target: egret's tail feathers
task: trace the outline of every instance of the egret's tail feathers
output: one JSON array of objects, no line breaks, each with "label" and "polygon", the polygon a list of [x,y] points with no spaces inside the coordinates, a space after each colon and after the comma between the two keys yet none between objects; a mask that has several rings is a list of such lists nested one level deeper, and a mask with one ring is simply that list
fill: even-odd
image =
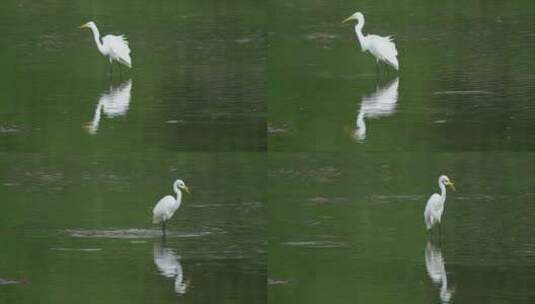
[{"label": "egret's tail feathers", "polygon": [[125,58],[121,58],[120,61],[121,63],[129,68],[132,68],[132,65],[130,56],[125,56]]},{"label": "egret's tail feathers", "polygon": [[153,218],[152,222],[153,224],[157,224],[161,223],[161,219],[159,218]]},{"label": "egret's tail feathers", "polygon": [[398,61],[396,57],[394,57],[391,61],[393,62],[390,62],[391,66],[395,68],[397,70],[399,70],[399,65]]}]

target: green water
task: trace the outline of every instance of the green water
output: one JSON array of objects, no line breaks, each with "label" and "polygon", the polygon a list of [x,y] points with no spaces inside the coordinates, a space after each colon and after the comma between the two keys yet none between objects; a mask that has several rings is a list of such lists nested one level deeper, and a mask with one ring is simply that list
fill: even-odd
[{"label": "green water", "polygon": [[[302,0],[257,2],[248,0],[124,1],[9,0],[0,2],[0,84],[0,241],[0,303],[485,303],[532,303],[535,299],[535,230],[532,226],[535,172],[535,118],[534,1],[394,1]],[[399,51],[400,71],[378,72],[373,56],[360,51],[352,24],[339,22],[358,10],[366,15],[365,33],[392,35]],[[103,34],[126,34],[132,50],[133,69],[112,70],[95,46],[91,33],[77,27],[93,19]],[[156,201],[172,192],[172,181],[182,177],[192,191],[168,225],[167,238],[162,238],[160,227],[151,223],[151,211]],[[426,233],[422,213],[428,196],[437,191],[437,177],[446,173],[456,184],[457,192],[449,191],[440,232]]]},{"label": "green water", "polygon": [[[478,151],[484,150],[531,151],[535,148],[535,132],[533,98],[535,65],[531,51],[535,46],[533,11],[535,7],[533,1],[449,1],[445,3],[433,1],[302,1],[272,1],[274,14],[270,23],[270,42],[268,66],[269,84],[269,147],[271,151],[322,151],[335,152],[358,151]],[[366,18],[364,33],[393,36],[399,52],[400,72],[387,74],[379,82],[374,59],[369,53],[361,53],[352,24],[340,22],[357,10],[362,11]],[[363,100],[385,88],[399,76],[396,99],[390,101],[384,96],[366,107],[364,118],[366,130],[357,130],[357,119],[363,108]]]},{"label": "green water", "polygon": [[[94,151],[260,151],[266,148],[266,135],[265,70],[266,46],[263,6],[247,1],[220,2],[216,1],[93,1],[78,3],[67,1],[31,1],[7,0],[0,4],[0,28],[5,42],[0,49],[0,57],[2,92],[0,107],[0,151],[48,152],[89,150]],[[94,19],[102,34],[125,34],[130,42],[133,70],[124,70],[120,78],[117,64],[110,80],[108,62],[98,51],[89,30],[80,30],[77,26]],[[101,96],[130,78],[132,82],[129,101],[117,102],[122,107],[108,116],[104,108],[97,133],[88,133],[85,126],[93,120]]]},{"label": "green water", "polygon": [[[272,303],[442,303],[522,303],[531,303],[535,296],[531,284],[535,279],[535,230],[531,224],[535,213],[532,202],[535,197],[533,185],[535,156],[531,153],[378,153],[342,156],[338,154],[274,154],[270,155],[269,196],[269,296]],[[448,191],[445,214],[441,234],[427,235],[423,219],[423,210],[428,196],[438,190],[437,180],[440,173],[447,174],[456,183],[457,192]],[[442,281],[435,283],[427,271],[428,263],[431,270],[441,267],[447,278],[442,300],[441,293]]]},{"label": "green water", "polygon": [[[167,303],[179,301],[183,303],[262,303],[266,297],[265,198],[265,156],[254,153],[179,153],[131,154],[67,155],[1,154],[0,195],[2,199],[0,278],[18,282],[11,285],[0,285],[0,303],[100,303],[104,302],[125,303]],[[182,205],[170,222],[166,239],[162,242],[160,227],[152,224],[152,207],[161,197],[172,193],[172,183],[177,176],[185,180],[192,191],[192,195],[184,195]],[[180,272],[182,279],[177,279]]]}]

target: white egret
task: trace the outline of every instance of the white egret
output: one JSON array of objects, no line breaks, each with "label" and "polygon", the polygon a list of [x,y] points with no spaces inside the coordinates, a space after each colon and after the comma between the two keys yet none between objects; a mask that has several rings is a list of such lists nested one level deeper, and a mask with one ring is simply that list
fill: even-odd
[{"label": "white egret", "polygon": [[440,296],[442,303],[449,303],[454,294],[454,289],[448,288],[448,284],[447,275],[445,267],[445,263],[440,248],[435,247],[431,242],[428,242],[425,249],[425,260],[426,268],[429,278],[436,284],[440,284]]},{"label": "white egret", "polygon": [[163,247],[160,243],[155,243],[153,249],[153,257],[155,265],[164,277],[171,278],[175,278],[175,292],[178,294],[184,294],[186,293],[189,282],[184,280],[183,269],[178,257],[176,255],[171,249]]},{"label": "white egret", "polygon": [[427,202],[424,213],[424,219],[427,229],[429,230],[436,224],[440,224],[442,215],[444,210],[444,206],[446,198],[446,186],[449,186],[455,191],[454,185],[447,176],[441,175],[438,180],[438,183],[441,190],[441,194],[435,193],[431,195]]},{"label": "white egret", "polygon": [[354,132],[354,139],[361,141],[366,138],[366,127],[365,118],[378,118],[391,115],[394,113],[397,106],[398,96],[398,90],[399,78],[396,78],[394,81],[382,88],[378,87],[376,92],[368,96],[363,97],[358,115],[357,114],[356,124]]},{"label": "white egret", "polygon": [[112,67],[112,62],[116,61],[130,68],[132,67],[130,52],[131,52],[127,41],[124,35],[107,35],[103,37],[101,43],[99,30],[94,22],[90,21],[80,26],[79,28],[88,28],[92,31],[94,39],[98,49],[103,56],[107,57],[110,63],[110,70]]},{"label": "white egret", "polygon": [[87,130],[90,134],[96,134],[98,130],[102,111],[107,117],[112,118],[125,115],[129,108],[131,97],[132,80],[129,80],[117,87],[110,87],[110,90],[103,94],[100,97],[94,112],[93,120],[85,126]]},{"label": "white egret", "polygon": [[159,201],[153,209],[153,223],[155,224],[162,223],[162,232],[165,237],[165,231],[166,223],[174,214],[176,210],[180,207],[182,199],[182,193],[181,189],[184,189],[188,194],[190,193],[189,189],[182,180],[178,179],[173,183],[173,188],[177,196],[176,199],[173,196],[169,195],[166,196]]},{"label": "white egret", "polygon": [[362,30],[365,21],[362,13],[356,12],[341,22],[346,22],[350,20],[357,20],[357,24],[355,26],[355,31],[362,50],[362,52],[369,51],[376,59],[377,63],[384,62],[391,66],[397,70],[399,70],[399,65],[397,57],[398,53],[395,44],[390,36],[384,37],[376,35],[363,35]]}]

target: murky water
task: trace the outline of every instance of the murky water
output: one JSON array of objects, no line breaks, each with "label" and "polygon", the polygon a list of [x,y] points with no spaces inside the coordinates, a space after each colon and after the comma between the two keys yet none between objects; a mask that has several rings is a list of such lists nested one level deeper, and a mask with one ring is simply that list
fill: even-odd
[{"label": "murky water", "polygon": [[[374,153],[345,156],[335,154],[274,154],[270,155],[269,198],[270,203],[269,264],[269,293],[273,303],[373,303],[447,303],[485,303],[526,303],[535,300],[535,292],[529,286],[535,279],[535,232],[530,223],[535,214],[532,202],[535,197],[533,184],[535,156],[530,153]],[[447,174],[456,184],[457,192],[448,191],[445,214],[440,233],[427,234],[423,219],[423,212],[427,198],[438,189],[437,181],[439,174]]]},{"label": "murky water", "polygon": [[[266,296],[266,261],[265,174],[265,155],[253,153],[137,153],[70,156],[66,155],[19,154],[0,154],[0,195],[2,199],[0,269],[0,303],[51,303],[64,302],[91,303],[100,302],[133,303],[193,303],[199,302],[216,303],[236,301],[242,303],[264,303]],[[167,238],[162,240],[160,226],[151,224],[153,206],[162,197],[172,193],[172,183],[175,178],[182,178],[190,187],[192,195],[184,195],[182,205],[167,226]]]},{"label": "murky water", "polygon": [[[93,150],[104,151],[260,151],[266,148],[266,129],[265,72],[266,44],[262,6],[248,1],[219,2],[215,1],[191,1],[187,2],[165,1],[150,3],[143,1],[96,1],[74,4],[68,1],[33,1],[10,0],[0,3],[1,16],[0,27],[6,42],[0,50],[1,81],[2,89],[0,108],[0,150],[42,152]],[[81,30],[77,27],[90,19],[95,20],[102,34],[126,34],[132,50],[133,70],[124,70],[120,77],[117,64],[110,80],[108,63],[98,51],[89,30]]]},{"label": "murky water", "polygon": [[[535,46],[534,1],[358,1],[183,1],[101,0],[85,2],[8,0],[0,2],[0,29],[4,43],[0,49],[0,195],[2,201],[0,217],[0,303],[532,303],[535,299],[535,261],[534,200],[535,144],[535,65],[532,52]],[[399,50],[400,72],[378,73],[373,56],[360,52],[352,25],[339,22],[359,9],[366,15],[365,33],[393,36]],[[132,48],[133,70],[111,68],[97,50],[90,33],[77,27],[90,19],[96,22],[102,34],[126,34]],[[166,239],[157,225],[151,224],[151,210],[160,197],[171,193],[174,179],[182,177],[193,190],[169,224]],[[449,192],[441,231],[426,232],[423,220],[424,204],[431,193],[438,191],[437,177],[446,173],[456,184],[457,192]]]},{"label": "murky water", "polygon": [[[426,1],[316,1],[274,1],[274,15],[272,19],[268,65],[270,72],[269,119],[269,148],[273,151],[475,151],[487,150],[530,151],[535,149],[535,133],[533,97],[535,92],[532,54],[527,50],[535,48],[534,17],[530,12],[535,8],[533,1],[502,2],[452,1],[442,4]],[[399,50],[400,72],[387,74],[378,79],[374,58],[370,54],[361,52],[352,25],[339,22],[357,10],[364,12],[366,19],[364,33],[393,36]]]}]

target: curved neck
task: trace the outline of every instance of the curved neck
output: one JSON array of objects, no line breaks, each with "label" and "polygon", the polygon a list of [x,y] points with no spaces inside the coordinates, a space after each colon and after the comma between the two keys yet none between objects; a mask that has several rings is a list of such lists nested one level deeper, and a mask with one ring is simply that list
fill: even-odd
[{"label": "curved neck", "polygon": [[104,52],[104,48],[100,40],[100,34],[98,28],[95,26],[97,25],[91,25],[90,28],[93,34],[94,39],[98,49],[102,53]]},{"label": "curved neck", "polygon": [[441,195],[442,199],[445,199],[446,197],[446,188],[444,184],[443,186],[443,184],[439,182],[439,186],[441,190]]},{"label": "curved neck", "polygon": [[355,26],[355,31],[358,39],[361,46],[361,50],[362,48],[363,52],[366,48],[364,44],[364,39],[365,37],[363,33],[362,32],[363,27],[365,23],[365,21],[363,17],[359,18],[357,18],[357,22]]},{"label": "curved neck", "polygon": [[177,197],[176,199],[179,204],[180,204],[182,195],[182,193],[179,187],[177,185],[176,187],[175,185],[174,190],[176,193]]}]

